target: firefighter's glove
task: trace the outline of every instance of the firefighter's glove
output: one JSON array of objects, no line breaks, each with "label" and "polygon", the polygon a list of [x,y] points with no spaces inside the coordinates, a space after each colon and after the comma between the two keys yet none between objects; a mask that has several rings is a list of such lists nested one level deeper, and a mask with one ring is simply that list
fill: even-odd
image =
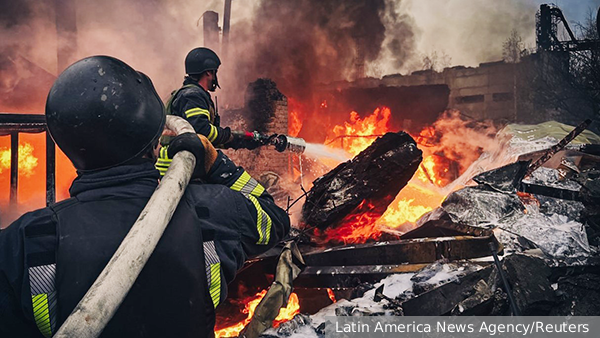
[{"label": "firefighter's glove", "polygon": [[250,150],[253,150],[263,145],[261,141],[252,139],[247,139],[242,141],[242,148]]},{"label": "firefighter's glove", "polygon": [[216,150],[206,137],[193,133],[184,133],[173,138],[170,143],[167,154],[169,158],[173,158],[178,151],[185,150],[190,152],[196,157],[196,166],[192,175],[192,179],[202,179],[210,169],[216,160],[217,154]]},{"label": "firefighter's glove", "polygon": [[245,149],[252,150],[258,148],[263,144],[258,140],[256,140],[251,137],[251,133],[247,132],[239,131],[232,131],[231,136],[232,136],[231,141],[226,144],[226,148],[239,149]]}]

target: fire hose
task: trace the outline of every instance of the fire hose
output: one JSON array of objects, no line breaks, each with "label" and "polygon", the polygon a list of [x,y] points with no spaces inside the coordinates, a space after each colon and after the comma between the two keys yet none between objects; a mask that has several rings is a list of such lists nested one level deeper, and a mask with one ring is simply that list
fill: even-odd
[{"label": "fire hose", "polygon": [[[56,338],[93,338],[98,337],[115,313],[126,296],[154,250],[186,189],[196,164],[196,159],[190,152],[182,151],[176,154],[168,170],[138,218],[102,272],[54,336]],[[195,132],[190,124],[182,118],[170,115],[166,121],[166,127],[179,135],[186,132]]]}]

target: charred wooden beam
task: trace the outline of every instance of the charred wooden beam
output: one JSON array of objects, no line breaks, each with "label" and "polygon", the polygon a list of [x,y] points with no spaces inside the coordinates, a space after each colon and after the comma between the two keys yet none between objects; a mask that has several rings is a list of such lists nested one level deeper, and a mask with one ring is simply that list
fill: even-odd
[{"label": "charred wooden beam", "polygon": [[405,315],[410,316],[428,316],[445,315],[449,314],[454,307],[469,296],[464,292],[473,290],[476,284],[481,280],[487,280],[494,269],[489,267],[467,275],[458,281],[445,284],[439,287],[426,292],[414,298],[412,298],[401,304]]},{"label": "charred wooden beam", "polygon": [[559,188],[541,185],[537,184],[529,183],[522,182],[519,187],[519,191],[536,195],[546,196],[561,199],[579,201],[584,201],[583,197],[581,196],[580,191]]},{"label": "charred wooden beam", "polygon": [[311,252],[303,254],[307,266],[346,266],[369,265],[390,265],[406,263],[416,264],[423,263],[430,263],[440,259],[456,260],[490,256],[489,242],[498,243],[494,236],[485,237],[463,236],[428,238],[382,242],[341,247]]},{"label": "charred wooden beam", "polygon": [[312,266],[306,267],[294,282],[294,287],[311,288],[344,288],[355,287],[363,283],[375,283],[390,275],[400,273],[409,273],[421,270],[429,264],[396,264],[394,265],[380,265],[374,266],[370,265],[358,266]]},{"label": "charred wooden beam", "polygon": [[404,132],[388,133],[376,139],[372,144],[353,159],[339,165],[331,171],[313,182],[313,187],[309,192],[302,210],[303,219],[306,224],[322,229],[342,225],[344,219],[353,215],[368,212],[371,216],[382,215],[398,193],[408,182],[413,176],[422,160],[422,153],[411,136]]}]

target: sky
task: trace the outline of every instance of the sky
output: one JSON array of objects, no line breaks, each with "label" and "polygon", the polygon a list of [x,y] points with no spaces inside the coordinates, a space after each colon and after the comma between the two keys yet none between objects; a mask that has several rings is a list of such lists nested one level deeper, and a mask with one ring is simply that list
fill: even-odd
[{"label": "sky", "polygon": [[[477,66],[481,62],[499,61],[502,57],[502,43],[514,28],[520,34],[526,47],[531,49],[535,48],[535,15],[540,5],[551,1],[535,0],[414,0],[402,0],[401,10],[412,15],[416,32],[417,56],[430,54],[434,52],[447,54],[451,59],[451,65]],[[583,22],[592,8],[594,18],[600,4],[600,0],[555,0],[555,4],[562,10],[573,30],[576,22]],[[394,69],[385,69],[384,73],[394,72]]]},{"label": "sky", "polygon": [[549,3],[553,3],[557,5],[563,12],[565,16],[570,23],[581,22],[587,17],[588,9],[593,8],[596,12],[600,4],[600,0],[556,0],[552,1],[532,0],[525,0],[528,2],[536,6],[538,8],[540,4]]}]

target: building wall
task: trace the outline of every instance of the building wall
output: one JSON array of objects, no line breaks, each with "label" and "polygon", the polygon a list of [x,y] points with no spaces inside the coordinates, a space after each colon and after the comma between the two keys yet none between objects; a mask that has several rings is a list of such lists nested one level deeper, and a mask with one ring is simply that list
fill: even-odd
[{"label": "building wall", "polygon": [[[252,150],[241,149],[237,150],[225,150],[225,153],[238,165],[243,167],[254,177],[258,179],[262,175],[267,172],[274,172],[280,175],[286,175],[290,170],[290,158],[291,154],[278,152],[271,146],[265,146]],[[275,102],[274,118],[267,126],[267,134],[288,134],[288,105],[287,98],[283,97],[282,99]],[[232,129],[245,129],[246,123],[242,120],[238,120],[230,125]]]},{"label": "building wall", "polygon": [[408,87],[430,85],[447,85],[450,90],[447,108],[454,108],[469,116],[478,119],[489,119],[513,121],[517,120],[515,98],[517,80],[515,76],[517,72],[514,65],[501,62],[485,63],[476,68],[459,66],[445,69],[441,72],[436,72],[432,70],[418,71],[406,76],[398,74],[385,76],[381,79],[369,78],[351,82],[342,82],[326,85],[323,89],[334,89],[339,90],[353,87],[372,88],[383,86],[400,87],[404,86]]}]

